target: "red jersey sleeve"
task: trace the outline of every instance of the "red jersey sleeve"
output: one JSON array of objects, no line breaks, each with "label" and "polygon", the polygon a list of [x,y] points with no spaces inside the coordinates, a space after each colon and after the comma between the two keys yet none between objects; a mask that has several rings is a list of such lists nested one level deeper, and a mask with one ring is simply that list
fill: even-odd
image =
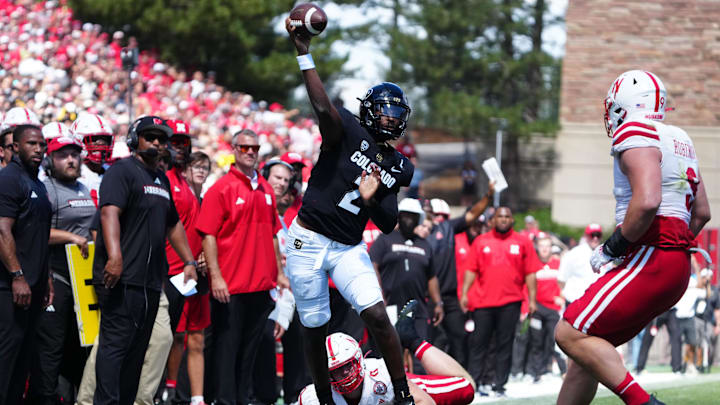
[{"label": "red jersey sleeve", "polygon": [[466,263],[467,263],[465,270],[473,272],[479,274],[482,267],[481,261],[483,256],[479,250],[482,249],[481,242],[481,237],[476,237],[471,246]]},{"label": "red jersey sleeve", "polygon": [[225,213],[223,202],[223,194],[222,185],[220,181],[211,187],[206,193],[201,206],[199,215],[196,226],[196,231],[202,235],[208,235],[217,236],[224,221]]},{"label": "red jersey sleeve", "polygon": [[540,270],[543,266],[540,261],[538,257],[533,244],[530,240],[526,240],[524,248],[524,269],[525,275],[535,273]]}]

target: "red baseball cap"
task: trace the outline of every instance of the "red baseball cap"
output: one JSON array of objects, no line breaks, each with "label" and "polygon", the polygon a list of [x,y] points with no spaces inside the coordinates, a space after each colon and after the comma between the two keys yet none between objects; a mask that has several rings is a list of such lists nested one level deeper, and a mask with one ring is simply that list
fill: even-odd
[{"label": "red baseball cap", "polygon": [[48,155],[64,147],[69,146],[73,146],[82,151],[84,146],[78,140],[73,137],[61,136],[52,139],[48,144],[47,151]]},{"label": "red baseball cap", "polygon": [[416,157],[417,155],[415,148],[412,144],[408,143],[403,143],[405,144],[398,145],[398,151],[406,157],[409,158]]},{"label": "red baseball cap", "polygon": [[280,160],[291,165],[296,164],[296,163],[301,164],[304,168],[305,164],[302,157],[299,153],[293,152],[287,152],[281,156]]},{"label": "red baseball cap", "polygon": [[167,120],[166,123],[170,127],[172,131],[172,135],[181,135],[190,136],[190,125],[185,122],[181,120]]},{"label": "red baseball cap", "polygon": [[602,233],[602,228],[599,224],[595,223],[590,223],[585,229],[585,235],[590,235],[594,233]]}]

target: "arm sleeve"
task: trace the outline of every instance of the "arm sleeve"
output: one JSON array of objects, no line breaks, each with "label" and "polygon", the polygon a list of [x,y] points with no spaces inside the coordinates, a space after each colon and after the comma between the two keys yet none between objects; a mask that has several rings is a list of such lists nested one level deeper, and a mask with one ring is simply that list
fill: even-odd
[{"label": "arm sleeve", "polygon": [[126,207],[130,193],[130,176],[126,173],[128,168],[124,165],[111,166],[104,175],[100,185],[100,196],[99,209],[106,205],[112,205],[116,206],[122,210]]},{"label": "arm sleeve", "polygon": [[0,185],[0,217],[17,218],[20,213],[22,204],[26,196],[25,188],[19,178],[8,176],[2,176],[0,181],[2,182]]},{"label": "arm sleeve", "polygon": [[368,208],[370,216],[373,221],[383,233],[388,234],[394,229],[397,222],[398,208],[397,195],[393,193],[387,193],[377,205]]},{"label": "arm sleeve", "polygon": [[427,251],[429,256],[428,259],[428,265],[425,273],[428,280],[429,280],[434,276],[436,276],[437,272],[435,267],[436,265],[434,258],[434,256],[432,253],[432,249],[428,242],[425,247],[426,253]]},{"label": "arm sleeve", "polygon": [[466,268],[464,269],[471,271],[475,273],[480,274],[482,267],[482,255],[480,251],[481,247],[480,240],[481,239],[477,238],[473,242],[471,246]]},{"label": "arm sleeve", "polygon": [[465,218],[465,214],[462,215],[462,216],[449,220],[453,234],[457,234],[466,231],[468,227]]},{"label": "arm sleeve", "polygon": [[528,239],[524,249],[524,271],[526,275],[539,271],[543,266],[540,265],[540,261],[534,248],[533,244]]},{"label": "arm sleeve", "polygon": [[174,204],[173,191],[172,193],[173,188],[168,178],[165,174],[160,171],[159,176],[162,180],[163,184],[167,187],[168,192],[170,201],[170,208],[167,213],[166,218],[166,228],[170,228],[176,225],[179,220],[179,215],[175,203]]}]

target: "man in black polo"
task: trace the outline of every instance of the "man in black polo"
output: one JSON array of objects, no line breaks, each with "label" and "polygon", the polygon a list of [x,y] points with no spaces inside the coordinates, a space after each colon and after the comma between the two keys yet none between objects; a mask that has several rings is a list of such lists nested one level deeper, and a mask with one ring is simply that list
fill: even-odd
[{"label": "man in black polo", "polygon": [[15,404],[20,402],[25,386],[30,357],[33,347],[36,322],[44,306],[52,302],[52,290],[48,282],[48,242],[50,231],[51,208],[44,185],[37,178],[38,170],[47,146],[43,138],[40,127],[35,125],[20,125],[13,129],[14,148],[18,153],[0,173],[0,404]]},{"label": "man in black polo", "polygon": [[133,153],[131,157],[118,161],[106,172],[100,187],[101,224],[98,234],[93,273],[93,280],[101,311],[100,331],[96,363],[97,384],[93,404],[131,404],[135,400],[146,348],[148,344],[159,303],[163,280],[168,266],[165,251],[166,237],[184,262],[185,281],[197,278],[194,260],[171,196],[169,181],[158,165],[160,150],[166,148],[171,130],[160,117],[146,116],[135,121],[129,129],[128,144]]},{"label": "man in black polo", "polygon": [[[372,262],[381,279],[381,284],[386,305],[395,307],[398,311],[410,300],[418,300],[417,311],[413,316],[417,333],[421,339],[428,340],[431,319],[435,326],[442,321],[444,314],[438,282],[435,272],[432,250],[428,242],[413,232],[420,222],[424,221],[425,214],[419,201],[411,198],[405,198],[398,204],[398,228],[388,234],[381,234],[373,244],[369,253]],[[413,373],[418,373],[422,370],[419,360],[414,362]],[[426,295],[432,299],[432,308],[428,308],[425,300]]]},{"label": "man in black polo", "polygon": [[[431,199],[431,209],[433,226],[427,239],[432,248],[442,299],[444,303],[445,316],[441,326],[447,338],[448,346],[447,352],[464,367],[467,367],[467,355],[465,325],[466,317],[459,305],[455,251],[455,235],[463,232],[478,219],[492,200],[494,189],[492,182],[486,194],[464,214],[455,218],[449,219],[450,212],[448,204],[444,200],[438,199]],[[436,327],[432,332],[434,342],[438,337],[440,328]]]}]

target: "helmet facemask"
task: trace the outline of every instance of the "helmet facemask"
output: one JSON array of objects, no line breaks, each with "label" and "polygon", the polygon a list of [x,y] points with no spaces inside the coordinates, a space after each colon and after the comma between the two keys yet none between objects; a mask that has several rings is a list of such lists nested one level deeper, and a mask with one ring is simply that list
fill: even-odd
[{"label": "helmet facemask", "polygon": [[411,111],[406,98],[401,89],[397,86],[391,83],[383,83],[370,89],[364,98],[360,100],[360,124],[374,136],[377,141],[396,140],[405,134],[407,128],[407,124]]},{"label": "helmet facemask", "polygon": [[340,394],[347,394],[353,391],[360,386],[364,378],[363,367],[361,363],[354,357],[345,362],[329,370],[330,378],[330,382],[333,389]]},{"label": "helmet facemask", "polygon": [[114,136],[106,134],[96,134],[94,135],[87,135],[83,136],[83,142],[87,151],[86,161],[92,162],[98,164],[111,163],[113,162],[112,155],[112,151],[114,143]]}]

